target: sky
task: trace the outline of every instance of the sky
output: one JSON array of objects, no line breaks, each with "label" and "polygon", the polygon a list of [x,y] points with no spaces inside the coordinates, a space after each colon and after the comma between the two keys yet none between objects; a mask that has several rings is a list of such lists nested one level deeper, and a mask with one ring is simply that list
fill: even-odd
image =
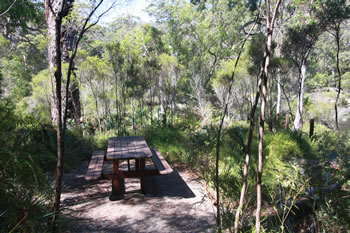
[{"label": "sky", "polygon": [[118,17],[128,15],[128,14],[140,17],[141,21],[146,22],[154,22],[155,20],[150,17],[147,12],[144,11],[149,4],[150,4],[151,0],[119,0],[116,7],[107,14],[102,20],[103,23],[107,23],[112,21]]}]

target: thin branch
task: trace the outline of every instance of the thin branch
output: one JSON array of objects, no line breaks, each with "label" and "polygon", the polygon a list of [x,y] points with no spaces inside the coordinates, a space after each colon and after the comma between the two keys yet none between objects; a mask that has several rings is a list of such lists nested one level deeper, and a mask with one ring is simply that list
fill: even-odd
[{"label": "thin branch", "polygon": [[[91,27],[96,25],[102,17],[106,14],[115,6],[117,1],[114,1],[112,5],[105,11],[101,14],[99,16],[95,22],[90,25],[85,29],[84,33],[91,28]],[[103,0],[100,1],[100,2],[93,11],[94,12],[90,12],[93,14],[90,14],[90,18],[101,4],[102,4]]]},{"label": "thin branch", "polygon": [[274,77],[273,77],[276,82],[281,86],[282,92],[285,97],[287,101],[288,106],[290,115],[291,115],[292,121],[294,118],[294,113],[293,115],[292,110],[290,104],[290,97],[288,97],[285,89],[284,85]]},{"label": "thin branch", "polygon": [[[224,100],[224,111],[220,121],[219,130],[218,130],[216,146],[216,186],[217,206],[217,218],[218,232],[221,233],[221,228],[220,207],[220,200],[219,181],[219,168],[220,148],[220,143],[221,133],[223,125],[224,120],[228,110],[228,100],[231,95],[232,89],[233,84],[235,76],[235,72],[246,42],[249,38],[250,34],[256,25],[256,23],[254,23],[254,24],[245,38],[242,44],[233,69],[229,86],[229,89]],[[257,18],[258,19],[259,18],[259,14],[258,13]]]},{"label": "thin branch", "polygon": [[101,17],[111,10],[114,6],[115,6],[116,2],[115,0],[108,9],[101,14],[99,16],[95,22],[88,26],[87,25],[89,21],[93,15],[103,2],[105,0],[100,0],[99,4],[93,9],[85,20],[82,28],[78,37],[78,39],[75,45],[74,50],[70,59],[67,77],[66,90],[66,98],[65,103],[66,101],[66,106],[63,118],[64,119],[63,134],[65,133],[66,127],[67,116],[68,108],[68,97],[70,82],[71,76],[73,69],[73,64],[75,56],[76,56],[79,44],[85,32],[90,28],[98,23]]},{"label": "thin branch", "polygon": [[8,7],[8,9],[4,11],[4,12],[0,14],[0,18],[1,17],[4,15],[13,7],[17,0],[14,0],[12,4]]}]

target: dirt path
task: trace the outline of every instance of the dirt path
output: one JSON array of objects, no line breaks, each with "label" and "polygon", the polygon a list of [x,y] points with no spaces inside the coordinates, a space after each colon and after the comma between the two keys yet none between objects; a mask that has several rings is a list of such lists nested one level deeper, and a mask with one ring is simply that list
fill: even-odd
[{"label": "dirt path", "polygon": [[71,232],[130,232],[134,233],[139,232],[165,233],[186,232],[215,232],[215,208],[206,194],[205,187],[195,175],[183,169],[174,169],[173,173],[169,175],[153,177],[148,177],[146,189],[147,195],[141,195],[140,190],[139,179],[126,179],[125,185],[126,189],[126,194],[122,200],[114,201],[110,201],[111,187],[111,181],[104,181],[88,182],[83,179],[88,165],[87,162],[82,165],[82,168],[69,174],[65,175],[62,197],[62,204],[65,209],[64,213],[69,216],[67,223],[67,229]]}]

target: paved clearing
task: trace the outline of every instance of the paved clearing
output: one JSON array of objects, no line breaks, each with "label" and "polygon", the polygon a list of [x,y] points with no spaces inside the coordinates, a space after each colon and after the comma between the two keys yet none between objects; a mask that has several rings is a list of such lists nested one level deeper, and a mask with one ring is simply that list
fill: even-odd
[{"label": "paved clearing", "polygon": [[130,232],[134,233],[139,232],[165,233],[182,232],[215,232],[215,208],[211,200],[208,198],[205,186],[201,180],[195,175],[185,169],[175,168],[173,173],[169,175],[153,177],[148,177],[146,189],[147,195],[141,195],[140,190],[139,179],[126,179],[125,185],[126,193],[122,200],[110,201],[111,187],[111,181],[85,181],[84,176],[88,166],[87,162],[84,162],[81,169],[65,175],[62,197],[62,206],[66,210],[63,212],[69,216],[67,226],[68,232]]}]

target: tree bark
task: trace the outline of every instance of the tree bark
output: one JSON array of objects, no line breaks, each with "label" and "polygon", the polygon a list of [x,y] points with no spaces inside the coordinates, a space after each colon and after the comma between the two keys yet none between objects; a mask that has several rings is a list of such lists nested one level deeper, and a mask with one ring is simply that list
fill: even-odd
[{"label": "tree bark", "polygon": [[235,216],[234,228],[234,232],[237,233],[239,229],[239,224],[242,212],[245,199],[246,192],[248,184],[248,171],[250,162],[251,148],[252,141],[255,124],[254,125],[255,118],[255,114],[258,103],[259,102],[261,85],[261,81],[263,80],[259,79],[258,88],[255,96],[255,100],[251,110],[249,118],[250,124],[248,138],[247,146],[245,150],[245,159],[243,175],[243,182],[241,190],[239,203]]},{"label": "tree bark", "polygon": [[[216,184],[217,214],[217,224],[218,228],[217,233],[221,233],[222,229],[221,223],[220,202],[220,189],[219,180],[220,182],[219,175],[219,168],[220,154],[221,134],[223,125],[228,108],[229,101],[229,97],[231,96],[232,87],[234,80],[235,76],[235,72],[242,53],[246,42],[251,34],[252,31],[255,27],[260,15],[257,15],[254,24],[245,38],[243,42],[236,60],[235,63],[232,73],[228,92],[227,93],[226,97],[224,100],[224,108],[223,115],[222,115],[219,127],[217,136],[216,149],[216,174],[215,178]],[[248,159],[248,163],[249,165],[249,161]]]},{"label": "tree bark", "polygon": [[335,37],[337,46],[336,60],[336,64],[338,76],[338,88],[336,100],[335,105],[335,118],[336,130],[339,131],[338,114],[338,106],[341,90],[341,80],[342,80],[340,67],[339,62],[340,43],[340,25],[338,25],[335,27],[336,31]]},{"label": "tree bark", "polygon": [[257,198],[256,221],[256,233],[260,233],[261,228],[260,215],[261,217],[262,195],[262,180],[263,158],[264,160],[263,153],[263,142],[264,132],[265,112],[267,89],[268,74],[271,52],[272,41],[272,37],[276,16],[281,0],[278,0],[275,7],[272,19],[270,19],[270,0],[266,0],[266,14],[267,36],[267,40],[265,50],[265,54],[264,71],[260,78],[263,84],[261,90],[262,94],[261,105],[260,124],[259,129],[259,144],[258,159],[257,182]]},{"label": "tree bark", "polygon": [[277,83],[277,99],[276,114],[278,116],[280,115],[280,111],[281,97],[281,86],[280,81],[281,83],[281,78],[280,69],[278,69],[277,80],[278,80]]},{"label": "tree bark", "polygon": [[304,90],[304,84],[306,77],[306,69],[307,71],[306,58],[302,63],[300,71],[299,82],[299,86],[297,104],[297,109],[295,118],[294,123],[294,129],[297,130],[301,130],[303,126],[303,108]]},{"label": "tree bark", "polygon": [[[53,208],[54,216],[53,214],[52,229],[54,232],[58,231],[57,221],[59,217],[60,206],[61,190],[64,160],[64,142],[62,118],[62,94],[61,89],[62,75],[61,52],[61,29],[63,14],[63,1],[57,0],[49,1],[51,0],[45,0],[46,14],[46,19],[48,27],[49,42],[48,47],[48,54],[49,64],[51,83],[55,83],[55,93],[52,93],[54,106],[56,107],[55,111],[53,112],[57,130],[57,162],[56,169],[55,188],[55,192]],[[54,72],[54,75],[51,74]]]}]

